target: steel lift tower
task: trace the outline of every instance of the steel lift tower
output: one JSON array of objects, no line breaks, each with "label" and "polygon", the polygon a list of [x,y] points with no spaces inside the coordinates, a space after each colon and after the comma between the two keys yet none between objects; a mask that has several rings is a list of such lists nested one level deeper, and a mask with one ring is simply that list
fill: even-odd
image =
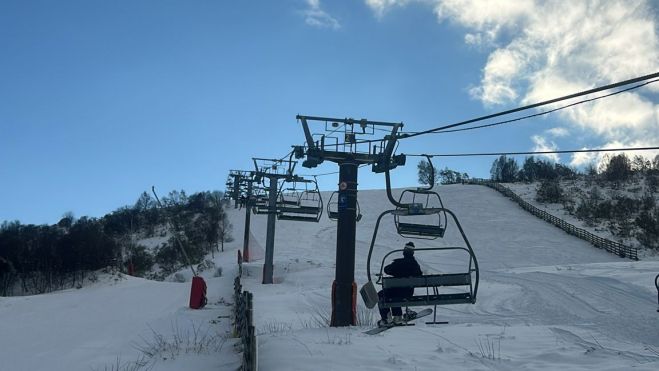
[{"label": "steel lift tower", "polygon": [[263,270],[263,284],[273,284],[273,267],[274,251],[275,229],[276,217],[278,212],[277,207],[278,186],[279,180],[290,180],[294,178],[293,172],[296,162],[288,160],[253,158],[255,167],[254,178],[256,182],[260,182],[265,178],[269,179],[268,196],[269,196],[266,244],[265,260]]},{"label": "steel lift tower", "polygon": [[[332,304],[331,327],[356,325],[356,296],[357,288],[354,278],[356,221],[357,217],[357,187],[358,169],[360,165],[371,164],[373,172],[380,173],[405,163],[404,155],[392,156],[396,142],[398,131],[403,127],[402,123],[379,122],[363,119],[315,117],[297,115],[297,120],[302,124],[306,142],[305,146],[294,146],[295,157],[299,159],[306,157],[302,166],[309,168],[314,168],[326,160],[339,164],[337,240],[336,238],[336,266],[335,279],[332,286]],[[358,140],[358,137],[367,135],[374,136],[377,129],[391,132],[382,139],[370,140]],[[309,122],[324,123],[324,133],[315,135],[310,131]]]},{"label": "steel lift tower", "polygon": [[253,203],[253,198],[252,191],[254,180],[254,171],[234,170],[230,170],[229,176],[233,178],[230,184],[233,188],[233,197],[236,202],[240,202],[240,195],[245,192],[245,219],[244,236],[242,257],[245,262],[249,262],[250,255],[249,254],[249,236],[251,220],[251,207]]}]

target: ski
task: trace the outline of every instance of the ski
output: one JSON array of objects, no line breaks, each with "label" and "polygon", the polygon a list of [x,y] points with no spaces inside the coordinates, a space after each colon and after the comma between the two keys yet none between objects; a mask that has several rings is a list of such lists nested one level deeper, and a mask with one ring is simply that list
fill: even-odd
[{"label": "ski", "polygon": [[417,313],[415,317],[407,320],[409,321],[398,324],[394,324],[383,326],[379,326],[364,332],[365,334],[372,335],[378,334],[383,332],[394,327],[409,326],[414,326],[414,323],[407,323],[413,321],[419,318],[432,314],[432,309],[427,308]]}]

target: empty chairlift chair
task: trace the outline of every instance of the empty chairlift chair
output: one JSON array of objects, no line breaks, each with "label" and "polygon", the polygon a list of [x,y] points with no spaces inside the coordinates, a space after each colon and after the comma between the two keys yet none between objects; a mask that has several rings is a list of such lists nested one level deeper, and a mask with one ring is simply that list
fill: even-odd
[{"label": "empty chairlift chair", "polygon": [[[331,195],[329,200],[327,204],[327,215],[330,220],[337,221],[339,217],[338,204],[339,191],[334,191]],[[358,222],[361,220],[362,216],[359,203],[357,199],[356,206],[357,210],[356,211],[356,221]]]},{"label": "empty chairlift chair", "polygon": [[[319,222],[323,211],[323,202],[317,184],[314,180],[303,180],[297,179],[297,183],[305,183],[305,190],[296,190],[298,195],[296,203],[287,203],[283,202],[278,205],[278,220],[286,220],[308,222]],[[287,198],[292,201],[290,197]]]},{"label": "empty chairlift chair", "polygon": [[252,212],[255,214],[268,214],[269,210],[268,211],[269,198],[267,192],[264,188],[255,188],[254,193],[254,197],[253,195],[254,201],[252,207]]},{"label": "empty chairlift chair", "polygon": [[399,203],[407,207],[397,207],[402,212],[394,214],[394,219],[398,234],[404,237],[428,239],[434,239],[443,237],[445,233],[447,224],[447,215],[442,202],[441,198],[438,193],[432,190],[432,186],[427,188],[407,189],[402,192],[399,199]]}]

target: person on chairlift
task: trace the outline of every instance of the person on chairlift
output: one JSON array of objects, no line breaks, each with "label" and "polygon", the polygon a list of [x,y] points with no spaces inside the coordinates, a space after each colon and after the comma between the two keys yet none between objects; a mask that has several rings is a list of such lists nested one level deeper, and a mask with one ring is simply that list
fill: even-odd
[{"label": "person on chairlift", "polygon": [[[407,318],[403,317],[401,307],[384,308],[382,305],[385,295],[387,298],[406,299],[414,295],[414,287],[397,287],[395,288],[386,288],[378,292],[378,306],[381,317],[381,320],[377,322],[379,326],[384,326],[402,323],[414,317],[416,313],[411,310],[406,313]],[[403,251],[403,257],[395,259],[383,269],[385,273],[393,277],[400,278],[421,276],[422,272],[418,263],[414,257],[414,243],[410,241],[405,244]]]}]

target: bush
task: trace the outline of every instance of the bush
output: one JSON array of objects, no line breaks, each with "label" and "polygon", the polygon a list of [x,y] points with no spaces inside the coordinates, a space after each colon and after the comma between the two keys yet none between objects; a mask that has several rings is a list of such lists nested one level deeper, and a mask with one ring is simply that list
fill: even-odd
[{"label": "bush", "polygon": [[536,199],[538,202],[553,203],[558,203],[562,201],[563,197],[563,191],[560,184],[557,180],[544,180],[541,184],[536,194]]},{"label": "bush", "polygon": [[636,219],[636,224],[641,230],[637,236],[639,242],[647,247],[655,249],[659,249],[659,209],[655,209],[654,214],[647,211],[642,211],[640,215]]},{"label": "bush", "polygon": [[631,176],[632,172],[631,163],[628,157],[624,153],[612,157],[606,166],[606,170],[604,171],[604,175],[607,180],[614,181],[622,181],[626,180]]},{"label": "bush", "polygon": [[160,265],[161,269],[166,272],[170,273],[174,271],[179,264],[179,262],[184,260],[184,256],[179,256],[179,250],[177,246],[177,243],[174,237],[171,237],[168,242],[161,245],[158,249],[155,255],[155,262]]},{"label": "bush", "polygon": [[134,274],[138,276],[143,276],[146,272],[150,271],[154,263],[154,257],[144,246],[140,245],[130,245],[127,249],[127,251],[130,255],[130,262],[133,264]]}]

